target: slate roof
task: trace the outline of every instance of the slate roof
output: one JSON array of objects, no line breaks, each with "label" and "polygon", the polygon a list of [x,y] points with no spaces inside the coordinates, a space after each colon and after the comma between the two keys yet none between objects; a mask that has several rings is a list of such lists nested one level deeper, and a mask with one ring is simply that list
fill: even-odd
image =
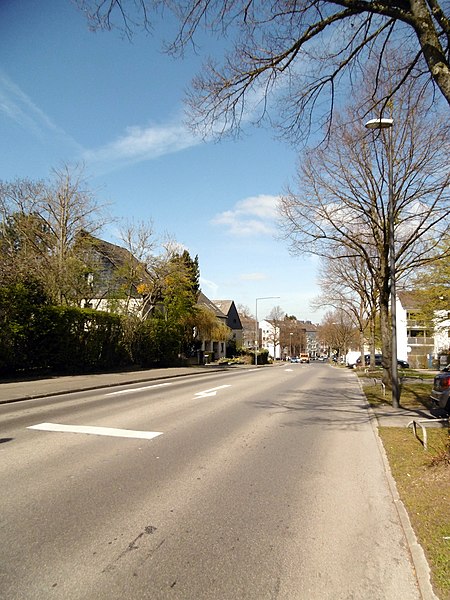
[{"label": "slate roof", "polygon": [[234,301],[230,300],[213,300],[214,304],[227,316],[229,312]]},{"label": "slate roof", "polygon": [[216,317],[227,320],[227,315],[223,313],[221,309],[207,297],[204,293],[200,291],[198,298],[197,303],[206,307],[214,313]]}]

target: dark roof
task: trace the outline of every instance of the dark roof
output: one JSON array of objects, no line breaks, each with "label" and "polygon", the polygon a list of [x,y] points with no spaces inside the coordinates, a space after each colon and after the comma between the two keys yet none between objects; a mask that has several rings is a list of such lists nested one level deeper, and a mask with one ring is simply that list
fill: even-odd
[{"label": "dark roof", "polygon": [[228,315],[229,312],[233,303],[233,300],[214,300],[213,302],[224,314]]},{"label": "dark roof", "polygon": [[206,307],[214,313],[218,318],[225,319],[227,318],[227,315],[222,312],[219,307],[208,298],[206,296],[203,292],[200,291],[197,302],[197,304],[202,305]]},{"label": "dark roof", "polygon": [[310,321],[298,321],[299,325],[303,328],[304,328],[306,332],[313,332],[317,331],[317,325],[314,324]]},{"label": "dark roof", "polygon": [[141,264],[130,251],[125,248],[98,238],[86,232],[82,232],[80,236],[81,242],[87,244],[99,254],[109,261],[114,267],[119,268],[129,264],[140,265]]}]

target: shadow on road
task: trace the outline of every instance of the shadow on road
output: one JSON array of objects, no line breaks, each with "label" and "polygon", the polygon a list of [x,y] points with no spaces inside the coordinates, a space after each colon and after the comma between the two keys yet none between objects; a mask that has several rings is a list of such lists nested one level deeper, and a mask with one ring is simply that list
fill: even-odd
[{"label": "shadow on road", "polygon": [[334,389],[332,398],[328,390],[306,391],[294,391],[278,394],[271,400],[263,400],[251,403],[254,407],[270,411],[274,414],[285,414],[290,416],[283,425],[295,427],[302,427],[320,424],[330,429],[345,430],[358,430],[376,418],[373,412],[368,410],[369,406],[364,400],[358,390],[354,391],[346,389],[342,390]]}]

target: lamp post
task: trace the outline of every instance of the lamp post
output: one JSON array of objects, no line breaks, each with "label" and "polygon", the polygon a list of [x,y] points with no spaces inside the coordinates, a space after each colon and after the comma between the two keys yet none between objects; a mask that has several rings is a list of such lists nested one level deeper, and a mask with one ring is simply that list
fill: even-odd
[{"label": "lamp post", "polygon": [[387,118],[370,119],[365,125],[366,128],[379,130],[384,129],[389,129],[389,133],[387,146],[388,164],[388,216],[389,234],[388,239],[389,251],[390,291],[391,317],[391,366],[392,406],[398,409],[400,402],[397,355],[397,334],[396,311],[396,271],[395,248],[394,215],[394,197],[393,174],[393,142],[392,135],[393,119]]},{"label": "lamp post", "polygon": [[290,336],[289,353],[289,357],[291,360],[292,356],[292,340],[293,332],[290,332]]},{"label": "lamp post", "polygon": [[272,296],[270,297],[262,297],[256,298],[255,315],[255,366],[257,366],[257,354],[259,343],[258,321],[258,300],[275,299],[280,297],[276,297]]}]

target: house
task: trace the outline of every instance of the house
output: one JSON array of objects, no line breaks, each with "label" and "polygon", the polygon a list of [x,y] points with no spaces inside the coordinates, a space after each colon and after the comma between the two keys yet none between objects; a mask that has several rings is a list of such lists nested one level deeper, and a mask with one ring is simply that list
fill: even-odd
[{"label": "house", "polygon": [[[197,352],[197,359],[199,363],[216,361],[226,356],[226,340],[206,339],[201,334],[199,337],[200,347]],[[197,304],[204,307],[211,312],[212,312],[219,322],[225,325],[227,325],[228,316],[202,292],[200,291]]]},{"label": "house", "polygon": [[301,353],[307,353],[310,358],[314,359],[320,354],[319,347],[319,343],[317,337],[317,326],[310,321],[302,321],[298,320],[294,317],[286,317],[280,323],[280,343],[282,347],[282,353],[283,359],[293,356],[297,356]]},{"label": "house", "polygon": [[281,357],[280,334],[280,327],[277,326],[272,322],[268,320],[263,320],[258,322],[261,339],[260,347],[267,350],[269,354],[269,356],[278,361]]},{"label": "house", "polygon": [[449,335],[450,323],[449,312],[445,310],[439,311],[434,322],[424,320],[416,294],[412,291],[399,291],[397,297],[396,309],[397,335],[397,355],[399,359],[406,360],[412,368],[432,368],[433,360],[437,361],[441,352],[448,350],[450,342]]},{"label": "house", "polygon": [[257,327],[255,318],[250,316],[245,316],[239,315],[240,320],[242,327],[242,341],[241,346],[244,350],[251,351],[255,351],[255,341],[257,337]]},{"label": "house", "polygon": [[82,247],[87,269],[91,269],[87,274],[87,297],[81,301],[81,306],[101,311],[134,314],[142,318],[145,304],[142,294],[138,291],[136,282],[149,284],[151,280],[150,275],[143,264],[136,259],[131,252],[120,246],[95,237],[90,234],[83,232],[80,236],[78,242]]},{"label": "house", "polygon": [[305,333],[306,343],[306,352],[309,354],[310,358],[315,359],[320,354],[319,343],[317,337],[317,326],[308,320],[306,321],[299,321],[299,326],[303,329]]},{"label": "house", "polygon": [[213,300],[214,305],[227,317],[226,324],[231,329],[232,335],[231,340],[233,348],[241,348],[243,344],[243,326],[239,315],[233,300]]}]

